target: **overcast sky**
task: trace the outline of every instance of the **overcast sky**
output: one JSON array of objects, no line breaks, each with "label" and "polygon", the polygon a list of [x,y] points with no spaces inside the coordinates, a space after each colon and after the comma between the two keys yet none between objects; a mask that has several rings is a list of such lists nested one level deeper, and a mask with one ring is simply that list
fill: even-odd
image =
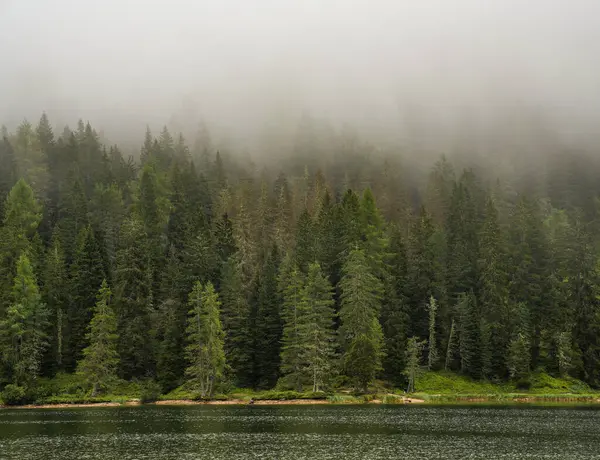
[{"label": "overcast sky", "polygon": [[576,135],[594,130],[600,111],[600,0],[118,0],[0,0],[0,120],[12,124],[26,116],[36,119],[44,109],[56,123],[85,118],[106,129],[139,129],[146,123],[158,125],[174,120],[203,119],[245,136],[267,120],[290,118],[303,111],[375,130],[393,132],[409,107],[422,106],[428,115],[447,121],[468,110],[488,116],[509,107],[539,107],[563,123],[564,130]]}]

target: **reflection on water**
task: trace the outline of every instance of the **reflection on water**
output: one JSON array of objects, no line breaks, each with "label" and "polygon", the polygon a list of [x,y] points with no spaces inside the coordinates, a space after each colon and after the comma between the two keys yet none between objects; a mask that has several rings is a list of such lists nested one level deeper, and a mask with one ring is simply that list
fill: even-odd
[{"label": "reflection on water", "polygon": [[189,459],[383,459],[396,458],[421,459],[600,459],[600,411],[582,408],[505,407],[322,406],[204,406],[174,407],[157,406],[85,409],[29,410],[0,410],[0,459],[94,460]]}]

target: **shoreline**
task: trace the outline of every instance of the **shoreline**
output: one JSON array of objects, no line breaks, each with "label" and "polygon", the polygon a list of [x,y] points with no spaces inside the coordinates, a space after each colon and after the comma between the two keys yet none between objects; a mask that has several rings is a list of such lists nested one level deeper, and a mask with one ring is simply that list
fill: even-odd
[{"label": "shoreline", "polygon": [[120,402],[112,401],[78,403],[32,404],[10,406],[2,405],[0,409],[49,409],[72,408],[129,407],[145,405],[155,406],[236,405],[272,406],[277,405],[408,405],[416,404],[421,405],[483,405],[487,404],[508,405],[526,405],[530,404],[553,405],[559,404],[568,405],[600,405],[600,395],[585,395],[579,396],[570,394],[544,395],[467,395],[419,394],[418,397],[410,397],[395,395],[386,395],[392,397],[392,401],[385,401],[382,394],[370,400],[364,400],[356,399],[344,401],[331,401],[327,399],[262,399],[257,400],[239,399],[196,401],[189,399],[178,399],[160,400],[143,404],[138,398]]},{"label": "shoreline", "polygon": [[[159,400],[154,402],[142,403],[138,400],[131,400],[124,402],[99,402],[77,403],[37,404],[16,405],[12,406],[4,405],[0,405],[0,409],[45,409],[68,408],[91,408],[106,407],[139,406],[143,405],[152,406],[183,406],[206,405],[247,405],[262,406],[285,405],[346,405],[369,404],[383,404],[382,399],[375,399],[368,401],[332,402],[326,399],[300,399],[278,400],[267,399],[250,401],[243,399],[215,400],[198,401],[187,399],[172,399],[170,400]],[[394,403],[391,405],[414,404],[426,404],[425,400],[417,398],[401,397],[402,402]]]}]

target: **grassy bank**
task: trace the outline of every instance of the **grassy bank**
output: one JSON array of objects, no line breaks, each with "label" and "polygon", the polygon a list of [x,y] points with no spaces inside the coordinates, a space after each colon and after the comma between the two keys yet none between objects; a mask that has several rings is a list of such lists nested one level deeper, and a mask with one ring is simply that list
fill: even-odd
[{"label": "grassy bank", "polygon": [[439,372],[428,372],[418,378],[416,388],[415,397],[422,399],[428,403],[440,404],[457,403],[498,403],[502,404],[513,403],[600,403],[600,392],[594,391],[584,383],[578,380],[570,378],[557,378],[541,372],[531,374],[528,379],[517,382],[510,382],[496,383],[481,381],[474,381],[465,377],[451,373]]},{"label": "grassy bank", "polygon": [[327,403],[336,404],[408,404],[412,403],[445,404],[520,404],[527,403],[550,404],[600,404],[600,394],[578,380],[555,378],[543,373],[532,374],[526,381],[496,384],[491,382],[474,381],[463,376],[442,372],[428,372],[421,375],[416,382],[416,392],[407,396],[402,390],[390,388],[383,382],[378,382],[365,394],[358,394],[347,388],[338,388],[330,392],[256,391],[249,389],[230,388],[213,396],[209,401],[205,400],[193,389],[184,385],[167,393],[162,393],[156,383],[150,381],[140,382],[115,382],[108,391],[101,395],[92,396],[77,376],[61,374],[52,379],[40,379],[35,389],[26,393],[13,395],[6,389],[0,395],[2,405],[62,406],[71,405],[103,404],[108,405],[148,403],[173,404],[216,403],[247,404],[252,401],[256,404],[278,403],[285,404]]}]

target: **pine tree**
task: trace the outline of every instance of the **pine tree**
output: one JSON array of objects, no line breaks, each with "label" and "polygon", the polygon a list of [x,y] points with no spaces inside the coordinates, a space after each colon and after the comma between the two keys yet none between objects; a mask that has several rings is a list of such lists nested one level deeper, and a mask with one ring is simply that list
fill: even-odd
[{"label": "pine tree", "polygon": [[216,247],[217,255],[221,263],[226,263],[229,259],[237,250],[234,235],[233,225],[227,213],[225,213],[216,221],[215,226]]},{"label": "pine tree", "polygon": [[384,282],[384,292],[381,315],[381,322],[384,334],[386,355],[383,361],[384,375],[397,386],[404,382],[405,353],[409,323],[409,316],[407,310],[406,288],[408,271],[406,249],[398,227],[393,227],[390,236],[390,244],[389,251],[391,255],[389,262],[388,275]]},{"label": "pine tree", "polygon": [[5,233],[3,242],[15,253],[18,254],[28,249],[42,217],[40,204],[35,197],[32,189],[23,179],[19,179],[13,187],[6,199],[4,207],[4,221],[3,219]]},{"label": "pine tree", "polygon": [[385,227],[384,220],[376,204],[374,195],[370,189],[366,189],[363,194],[360,204],[360,222],[361,230],[360,247],[363,248],[371,266],[373,274],[382,281],[386,278],[387,274],[388,251],[389,241],[385,233]]},{"label": "pine tree", "polygon": [[382,287],[381,283],[375,275],[363,250],[354,249],[349,254],[343,268],[343,276],[340,282],[341,293],[341,304],[340,315],[341,321],[340,338],[344,352],[343,363],[346,374],[354,379],[357,387],[364,391],[381,368],[381,360],[383,356],[383,334],[379,319],[381,305]]},{"label": "pine tree", "polygon": [[283,327],[281,353],[281,371],[284,381],[297,391],[302,391],[303,385],[304,369],[305,337],[302,330],[306,325],[308,313],[306,310],[309,306],[303,301],[304,287],[304,275],[290,259],[283,263],[278,283],[282,302],[282,308],[281,317],[283,321]]},{"label": "pine tree", "polygon": [[92,228],[88,226],[81,230],[78,243],[73,262],[70,267],[70,298],[67,313],[68,318],[63,361],[66,369],[74,370],[77,362],[81,359],[83,349],[87,345],[86,330],[92,316],[92,307],[95,301],[97,292],[106,276],[103,254]]},{"label": "pine tree", "polygon": [[142,223],[136,217],[126,220],[121,230],[120,247],[117,253],[115,279],[115,310],[117,315],[119,340],[118,345],[118,350],[120,358],[119,375],[123,378],[142,377],[152,376],[155,372],[155,331],[152,326],[152,318],[154,311],[154,300],[152,291],[153,269],[147,247],[148,239]]},{"label": "pine tree", "polygon": [[455,319],[453,318],[451,323],[451,327],[449,333],[447,344],[445,360],[444,370],[448,371],[451,367],[454,360],[454,356],[456,351],[457,344],[456,343],[456,330]]},{"label": "pine tree", "polygon": [[420,340],[416,337],[412,337],[407,341],[406,355],[405,357],[406,365],[404,373],[408,382],[407,391],[409,393],[414,392],[416,388],[415,386],[416,380],[421,371],[421,358],[422,350],[426,342]]},{"label": "pine tree", "polygon": [[299,217],[296,232],[296,241],[295,256],[296,262],[300,270],[305,274],[308,270],[309,263],[314,263],[317,259],[317,235],[313,221],[307,209],[304,210]]},{"label": "pine tree", "polygon": [[341,264],[340,255],[344,249],[341,247],[342,239],[342,228],[339,222],[342,222],[341,213],[341,206],[336,205],[328,192],[326,192],[321,203],[321,207],[318,212],[315,224],[315,230],[317,234],[317,246],[316,255],[323,271],[328,277],[331,283],[335,286],[339,280],[340,264]]},{"label": "pine tree", "polygon": [[302,351],[300,356],[301,360],[305,365],[303,371],[307,376],[312,384],[312,392],[321,391],[330,378],[336,363],[336,350],[337,346],[335,333],[333,328],[334,324],[334,303],[332,295],[332,286],[322,272],[319,263],[314,263],[309,265],[308,273],[302,293],[301,302],[302,306],[301,311],[305,316],[300,322],[299,332]]},{"label": "pine tree", "polygon": [[461,368],[463,373],[473,378],[477,379],[481,377],[481,358],[480,327],[479,314],[477,310],[476,302],[473,293],[461,294],[459,297],[458,310],[460,313],[460,346]]},{"label": "pine tree", "polygon": [[222,265],[221,280],[220,284],[221,288],[220,296],[222,303],[221,315],[223,328],[225,334],[224,343],[224,350],[227,364],[233,380],[238,386],[251,386],[250,376],[251,372],[251,350],[252,342],[249,327],[250,308],[243,284],[241,268],[238,258],[233,255]]},{"label": "pine tree", "polygon": [[147,162],[151,161],[153,152],[152,149],[153,137],[149,126],[146,126],[146,130],[143,145],[141,149],[140,159],[142,165],[146,164]]},{"label": "pine tree", "polygon": [[522,379],[528,375],[530,368],[530,344],[525,334],[523,333],[519,333],[511,340],[508,351],[507,362],[510,377],[516,379]]},{"label": "pine tree", "polygon": [[494,203],[490,197],[486,203],[485,218],[479,237],[479,248],[480,252],[478,264],[479,278],[479,302],[481,306],[482,326],[482,370],[485,377],[505,378],[506,365],[505,360],[510,339],[510,312],[508,294],[508,275],[506,271],[505,250],[505,245],[498,220],[498,214]]},{"label": "pine tree", "polygon": [[349,188],[344,195],[341,204],[341,209],[339,213],[341,232],[340,230],[341,252],[340,256],[345,259],[349,252],[357,246],[361,240],[362,220],[361,216],[360,201],[358,195]]},{"label": "pine tree", "polygon": [[52,332],[50,338],[50,347],[48,359],[48,367],[53,371],[63,368],[63,358],[65,343],[65,339],[67,320],[67,308],[69,300],[67,271],[66,269],[64,253],[60,239],[60,230],[55,228],[51,244],[46,255],[46,259],[42,297],[48,309],[49,315],[49,320],[52,327]]},{"label": "pine tree", "polygon": [[438,285],[439,268],[434,240],[435,236],[435,229],[432,223],[431,217],[423,207],[411,228],[408,244],[408,266],[406,288],[406,295],[409,303],[410,321],[410,335],[418,336],[423,338],[428,336],[428,329],[427,300],[432,296],[441,297]]},{"label": "pine tree", "polygon": [[273,224],[274,230],[274,241],[281,250],[285,252],[291,250],[293,246],[292,230],[294,222],[292,203],[292,198],[288,182],[284,174],[282,172],[277,179],[274,186],[274,191],[276,202],[274,212],[274,220]]},{"label": "pine tree", "polygon": [[111,292],[105,279],[103,280],[97,296],[97,300],[86,338],[89,344],[83,351],[83,359],[78,362],[77,370],[83,377],[91,389],[92,396],[96,396],[99,391],[106,388],[116,377],[116,371],[119,360],[117,349],[117,323],[115,314],[110,304]]},{"label": "pine tree", "polygon": [[31,259],[35,257],[34,242],[38,227],[42,216],[40,206],[31,187],[21,178],[12,188],[5,201],[3,226],[0,230],[0,308],[6,309],[11,301],[10,294],[13,283],[13,278],[16,274],[17,263],[21,255],[27,254],[31,263],[36,265],[37,261]]},{"label": "pine tree", "polygon": [[114,184],[106,185],[98,183],[95,187],[93,197],[91,201],[91,219],[94,226],[102,237],[103,246],[102,251],[106,256],[107,264],[107,273],[112,279],[116,266],[116,255],[120,230],[122,224],[125,216],[125,210],[122,197],[122,193],[118,186]]},{"label": "pine tree", "polygon": [[37,135],[32,125],[25,119],[17,128],[15,137],[12,143],[15,153],[15,157],[18,169],[18,175],[30,184],[36,195],[43,196],[48,186],[48,170],[45,155]]},{"label": "pine tree", "polygon": [[455,180],[454,168],[444,155],[435,164],[429,176],[425,198],[425,204],[428,210],[430,210],[434,223],[439,226],[445,225],[450,209],[450,200],[452,193],[452,185]]},{"label": "pine tree", "polygon": [[[78,245],[78,238],[82,230],[89,225],[88,214],[88,203],[83,184],[78,175],[71,171],[61,188],[58,209],[58,218],[57,223],[61,231],[61,240],[65,248],[66,260],[68,264],[72,264]],[[96,291],[98,286],[93,287]]]},{"label": "pine tree", "polygon": [[224,335],[221,327],[218,295],[214,289],[213,285],[208,281],[204,287],[198,281],[190,294],[188,304],[190,309],[188,319],[186,357],[189,363],[186,373],[190,379],[191,383],[199,389],[201,397],[211,397],[216,383],[222,378],[225,367],[225,354],[223,348]]},{"label": "pine tree", "polygon": [[213,172],[215,180],[215,189],[217,192],[223,190],[227,185],[227,177],[224,166],[223,162],[222,157],[219,151],[216,152],[215,161],[213,167]]},{"label": "pine tree", "polygon": [[10,379],[17,385],[30,385],[40,374],[44,351],[47,346],[47,310],[41,299],[35,276],[31,264],[27,255],[23,254],[18,259],[11,295],[11,302],[4,319],[0,324],[3,358],[10,371]]},{"label": "pine tree", "polygon": [[161,279],[160,302],[154,319],[156,323],[157,335],[156,340],[158,344],[156,356],[157,379],[163,391],[169,391],[180,385],[183,377],[186,365],[184,354],[185,342],[185,331],[187,316],[186,298],[181,294],[187,285],[187,280],[182,280],[180,265],[180,260],[177,256],[175,248],[171,246],[166,261],[166,266]]},{"label": "pine tree", "polygon": [[477,265],[478,243],[477,234],[480,223],[480,219],[476,193],[480,192],[472,184],[472,173],[465,171],[459,182],[454,185],[452,193],[449,213],[446,228],[448,247],[447,269],[448,277],[448,293],[451,300],[456,301],[461,293],[466,293],[476,289],[478,276]]},{"label": "pine tree", "polygon": [[436,326],[437,304],[433,296],[431,296],[428,304],[429,318],[429,338],[427,346],[428,346],[428,358],[427,365],[429,370],[432,370],[437,363],[438,359],[438,355],[436,337]]},{"label": "pine tree", "polygon": [[510,254],[509,258],[511,270],[510,275],[510,303],[514,305],[523,304],[529,310],[533,339],[531,343],[532,349],[532,366],[536,366],[538,361],[541,332],[549,315],[547,314],[545,293],[550,292],[547,288],[546,280],[549,279],[547,271],[547,263],[546,240],[542,227],[537,205],[524,198],[518,202],[511,218],[511,223],[509,233]]},{"label": "pine tree", "polygon": [[279,263],[279,254],[278,249],[275,245],[265,262],[257,284],[254,321],[251,325],[251,332],[254,337],[253,351],[254,381],[254,386],[261,388],[270,388],[275,385],[279,377],[281,339],[282,333],[282,325],[280,307],[280,298],[278,292],[277,278]]},{"label": "pine tree", "polygon": [[10,142],[7,137],[2,137],[0,140],[0,219],[4,219],[4,211],[5,199],[11,189],[17,180],[17,168],[14,150]]}]

